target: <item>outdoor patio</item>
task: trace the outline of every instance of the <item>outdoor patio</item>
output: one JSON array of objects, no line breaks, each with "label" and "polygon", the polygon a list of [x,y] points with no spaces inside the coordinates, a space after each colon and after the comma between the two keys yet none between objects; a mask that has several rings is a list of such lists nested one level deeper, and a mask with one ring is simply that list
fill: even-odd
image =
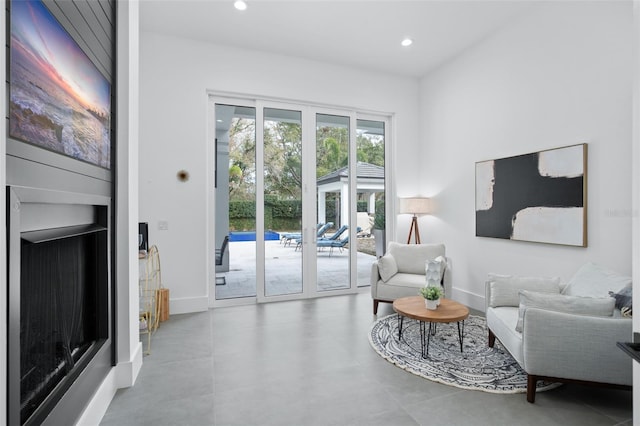
[{"label": "outdoor patio", "polygon": [[[279,241],[265,241],[265,291],[267,296],[299,293],[302,289],[301,279],[302,269],[302,252],[300,248],[296,249],[295,241],[290,245],[284,245]],[[256,297],[256,241],[235,241],[228,244],[229,272],[217,272],[218,277],[224,276],[226,284],[216,286],[216,300],[243,297]],[[326,248],[318,250],[317,263],[317,283],[319,291],[323,291],[349,288],[349,277],[348,246],[343,250],[335,249],[331,251]],[[376,259],[374,255],[367,254],[359,251],[357,255],[357,287],[369,286],[371,264]],[[372,244],[374,238],[358,238],[358,243],[368,247]]]}]

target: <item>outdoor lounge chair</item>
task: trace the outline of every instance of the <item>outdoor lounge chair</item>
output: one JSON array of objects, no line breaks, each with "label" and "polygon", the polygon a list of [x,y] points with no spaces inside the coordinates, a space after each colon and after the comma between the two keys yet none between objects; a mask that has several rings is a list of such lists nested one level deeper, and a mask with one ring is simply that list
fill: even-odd
[{"label": "outdoor lounge chair", "polygon": [[331,256],[334,248],[338,248],[342,253],[343,247],[347,244],[349,240],[348,234],[346,237],[340,240],[331,240],[325,239],[317,241],[317,245],[318,249],[325,247],[329,247],[330,249],[329,256]]},{"label": "outdoor lounge chair", "polygon": [[[222,266],[224,257],[229,240],[229,236],[228,235],[224,237],[222,245],[220,249],[215,249],[215,262],[216,266]],[[224,275],[220,276],[216,275],[215,280],[215,285],[226,285],[226,278]]]},{"label": "outdoor lounge chair", "polygon": [[[349,229],[349,225],[343,225],[331,236],[326,238],[324,237],[318,237],[317,242],[324,241],[337,241],[344,232],[348,229]],[[302,238],[298,238],[296,241],[296,250],[298,250],[298,248],[302,249]],[[327,245],[323,246],[326,247],[330,247]]]},{"label": "outdoor lounge chair", "polygon": [[[299,233],[282,233],[281,236],[281,241],[285,245],[290,244],[292,240],[301,240],[303,234]],[[318,222],[317,229],[317,238],[323,237],[327,230],[333,226],[333,222],[328,222],[324,224]]]}]

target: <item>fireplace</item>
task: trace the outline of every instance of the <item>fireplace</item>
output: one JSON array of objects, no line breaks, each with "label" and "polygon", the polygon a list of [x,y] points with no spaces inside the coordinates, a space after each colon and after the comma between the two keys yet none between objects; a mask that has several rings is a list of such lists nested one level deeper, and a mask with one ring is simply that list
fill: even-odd
[{"label": "fireplace", "polygon": [[113,348],[111,337],[111,306],[109,222],[110,205],[108,197],[19,187],[9,187],[8,191],[9,227],[9,287],[8,398],[9,424],[72,424],[113,363]]}]

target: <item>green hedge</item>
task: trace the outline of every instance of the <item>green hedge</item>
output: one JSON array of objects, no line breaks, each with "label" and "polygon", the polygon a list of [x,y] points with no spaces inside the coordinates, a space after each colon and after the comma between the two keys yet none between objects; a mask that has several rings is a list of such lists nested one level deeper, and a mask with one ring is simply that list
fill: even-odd
[{"label": "green hedge", "polygon": [[[283,200],[265,199],[265,229],[278,230],[295,230],[301,228],[302,205],[301,200]],[[255,224],[256,220],[255,215],[256,208],[255,201],[231,201],[229,205],[229,212],[230,230],[234,231],[255,230]],[[326,220],[332,222],[336,223],[335,200],[331,199],[326,201]],[[367,201],[357,201],[357,212],[367,212]]]}]

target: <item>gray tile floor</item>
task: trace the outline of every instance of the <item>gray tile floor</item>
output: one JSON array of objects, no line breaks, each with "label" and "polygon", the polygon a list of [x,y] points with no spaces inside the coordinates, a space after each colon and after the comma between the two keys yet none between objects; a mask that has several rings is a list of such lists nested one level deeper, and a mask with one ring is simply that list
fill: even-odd
[{"label": "gray tile floor", "polygon": [[[367,333],[374,320],[368,288],[360,294],[299,301],[221,308],[202,313],[175,315],[162,325],[154,336],[151,355],[146,357],[135,387],[118,391],[101,424],[108,425],[471,425],[632,425],[632,392],[570,385],[536,395],[536,404],[527,404],[524,394],[502,395],[460,389],[435,383],[406,372],[383,360],[369,345]],[[381,304],[379,317],[392,313],[391,305]]]}]

